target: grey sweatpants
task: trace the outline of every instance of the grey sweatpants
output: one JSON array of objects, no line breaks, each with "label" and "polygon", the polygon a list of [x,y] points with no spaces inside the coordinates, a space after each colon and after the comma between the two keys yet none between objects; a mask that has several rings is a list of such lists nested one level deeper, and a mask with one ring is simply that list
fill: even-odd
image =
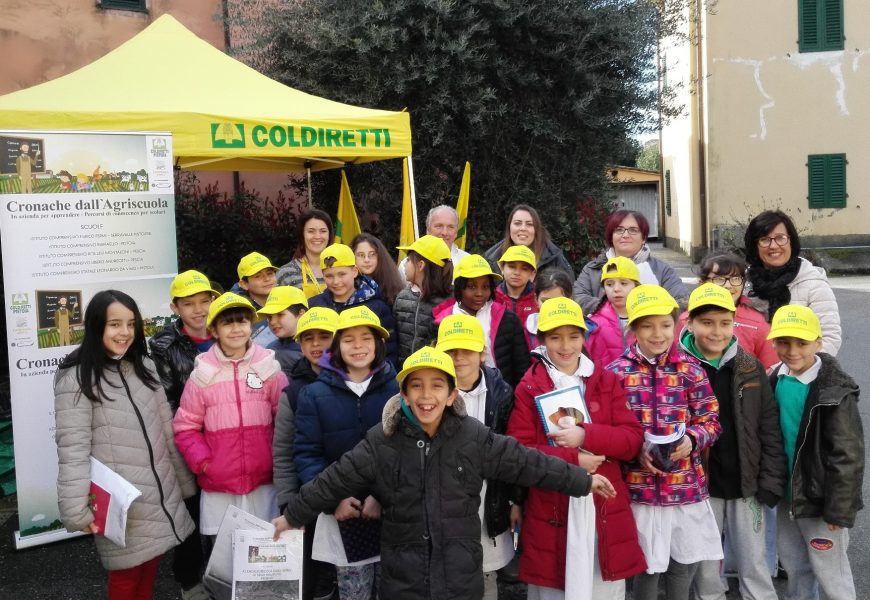
[{"label": "grey sweatpants", "polygon": [[[740,583],[741,597],[756,600],[777,600],[777,594],[766,565],[765,526],[762,506],[756,498],[726,500],[710,497],[710,503],[720,532],[727,532]],[[720,561],[702,561],[699,566],[695,581],[695,589],[699,600],[724,600],[727,590],[720,573]]]},{"label": "grey sweatpants", "polygon": [[855,600],[856,594],[852,572],[847,554],[849,539],[849,530],[844,528],[831,532],[822,518],[808,518],[790,519],[788,503],[782,502],[778,508],[778,549],[781,563],[788,575],[787,600],[814,600],[817,584],[827,598],[839,600]]}]

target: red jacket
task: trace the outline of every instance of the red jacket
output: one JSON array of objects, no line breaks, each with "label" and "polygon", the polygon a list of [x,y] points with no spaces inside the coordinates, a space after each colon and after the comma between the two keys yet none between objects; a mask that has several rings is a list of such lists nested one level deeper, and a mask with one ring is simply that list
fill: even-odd
[{"label": "red jacket", "polygon": [[[734,333],[737,337],[739,346],[760,360],[766,369],[779,362],[779,358],[773,348],[772,342],[766,339],[771,327],[763,314],[751,306],[746,296],[741,296],[738,301],[735,317]],[[683,312],[679,318],[676,330],[678,334],[688,322],[688,312]],[[679,335],[676,335],[675,346],[678,342]]]},{"label": "red jacket", "polygon": [[[598,366],[586,383],[586,400],[591,422],[583,425],[586,433],[583,449],[609,457],[596,472],[607,477],[616,489],[616,498],[606,501],[598,496],[594,497],[600,569],[604,580],[610,581],[622,579],[641,573],[647,568],[637,537],[637,528],[630,508],[628,490],[622,478],[620,461],[634,459],[639,453],[643,440],[642,428],[630,408],[618,377]],[[523,553],[520,560],[520,579],[531,584],[564,590],[567,535],[568,496],[531,487],[525,503],[522,530]],[[515,404],[506,432],[525,445],[578,465],[578,450],[549,446],[533,397],[553,390],[554,386],[545,367],[538,358],[534,362],[517,387],[515,393]]]},{"label": "red jacket", "polygon": [[535,314],[539,312],[539,307],[535,296],[533,283],[529,283],[526,289],[520,297],[515,299],[508,294],[504,283],[502,282],[497,287],[495,291],[495,302],[504,305],[506,309],[516,314],[520,320],[529,350],[531,351],[539,345],[537,339],[526,329],[526,321],[531,314]]}]

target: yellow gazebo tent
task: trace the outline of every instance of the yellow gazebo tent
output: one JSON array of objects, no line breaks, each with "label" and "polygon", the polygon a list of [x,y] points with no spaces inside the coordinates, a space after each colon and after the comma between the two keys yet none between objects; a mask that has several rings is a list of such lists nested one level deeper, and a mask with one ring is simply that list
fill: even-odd
[{"label": "yellow gazebo tent", "polygon": [[358,163],[411,156],[410,114],[363,108],[323,99],[283,85],[232,58],[194,35],[170,15],[164,15],[136,36],[98,60],[70,74],[30,88],[0,96],[0,129],[169,131],[173,134],[173,149],[178,165],[184,168],[222,170],[304,171],[308,162],[313,172]]}]

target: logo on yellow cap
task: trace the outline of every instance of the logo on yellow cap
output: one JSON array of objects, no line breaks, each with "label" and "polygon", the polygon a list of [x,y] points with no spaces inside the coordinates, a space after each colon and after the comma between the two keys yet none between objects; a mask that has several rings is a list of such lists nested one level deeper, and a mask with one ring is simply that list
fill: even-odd
[{"label": "logo on yellow cap", "polygon": [[211,283],[207,277],[200,272],[193,270],[189,270],[177,275],[173,280],[170,286],[170,299],[189,297],[202,292],[210,292],[215,298],[220,294],[212,288]]},{"label": "logo on yellow cap", "polygon": [[462,314],[448,316],[443,319],[439,326],[436,348],[443,351],[462,349],[474,352],[483,352],[485,344],[485,335],[481,323],[473,316]]},{"label": "logo on yellow cap", "polygon": [[373,328],[384,338],[389,338],[389,331],[382,326],[379,318],[372,310],[365,306],[355,306],[340,313],[336,330],[337,331],[359,326],[365,326]]},{"label": "logo on yellow cap", "polygon": [[499,280],[503,280],[502,276],[493,272],[489,264],[483,256],[475,254],[471,254],[462,258],[455,267],[453,275],[455,280],[460,277],[468,279],[484,276],[492,276]]},{"label": "logo on yellow cap", "polygon": [[569,298],[563,298],[559,297],[546,300],[540,307],[537,329],[538,332],[543,332],[550,331],[562,326],[568,325],[575,326],[583,330],[587,329],[581,307],[576,302]]},{"label": "logo on yellow cap", "polygon": [[252,303],[246,298],[231,292],[226,292],[213,301],[210,305],[206,323],[207,327],[211,325],[215,318],[222,312],[231,308],[239,307],[249,309],[253,315],[256,311]]},{"label": "logo on yellow cap", "polygon": [[679,305],[669,293],[662,286],[647,284],[641,284],[631,290],[627,297],[626,302],[629,324],[642,317],[658,315],[668,315],[679,309]]},{"label": "logo on yellow cap", "polygon": [[690,295],[688,305],[689,313],[702,306],[715,306],[731,312],[736,312],[736,307],[730,292],[722,287],[708,282],[697,287]]},{"label": "logo on yellow cap", "polygon": [[454,379],[456,378],[455,370],[452,359],[444,352],[436,348],[428,347],[423,347],[408,357],[403,364],[403,368],[398,374],[396,378],[400,384],[405,378],[409,374],[422,369],[431,368],[437,369],[442,371]]},{"label": "logo on yellow cap", "polygon": [[293,286],[276,286],[270,292],[267,298],[265,305],[258,311],[258,315],[268,315],[277,314],[295,305],[303,305],[307,310],[308,306],[308,300],[303,291]]},{"label": "logo on yellow cap", "polygon": [[240,279],[254,275],[267,268],[278,270],[265,255],[256,252],[252,252],[241,259],[238,265],[237,270]]},{"label": "logo on yellow cap", "polygon": [[439,237],[427,234],[414,241],[412,244],[404,246],[397,246],[397,249],[407,251],[414,251],[425,259],[439,266],[444,266],[447,261],[451,259],[451,252],[445,241]]},{"label": "logo on yellow cap", "polygon": [[522,245],[516,245],[509,247],[499,259],[498,264],[502,265],[507,262],[524,262],[530,265],[533,269],[537,269],[537,262],[534,252],[526,246]]},{"label": "logo on yellow cap", "polygon": [[771,322],[771,329],[766,339],[773,339],[783,337],[792,337],[809,341],[814,341],[822,337],[821,325],[817,316],[810,308],[799,305],[786,305],[779,308],[775,313]]},{"label": "logo on yellow cap", "polygon": [[332,309],[325,307],[313,307],[302,315],[297,322],[297,326],[295,339],[298,341],[304,332],[312,330],[320,330],[325,331],[331,334],[335,333],[338,325],[339,315]]}]

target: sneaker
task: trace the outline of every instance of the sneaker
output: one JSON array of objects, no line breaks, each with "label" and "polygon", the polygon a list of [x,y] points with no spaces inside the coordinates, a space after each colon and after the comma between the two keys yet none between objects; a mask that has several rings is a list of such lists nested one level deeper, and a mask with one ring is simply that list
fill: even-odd
[{"label": "sneaker", "polygon": [[181,595],[182,600],[214,600],[202,583],[197,583],[196,585],[186,590],[182,590]]}]

